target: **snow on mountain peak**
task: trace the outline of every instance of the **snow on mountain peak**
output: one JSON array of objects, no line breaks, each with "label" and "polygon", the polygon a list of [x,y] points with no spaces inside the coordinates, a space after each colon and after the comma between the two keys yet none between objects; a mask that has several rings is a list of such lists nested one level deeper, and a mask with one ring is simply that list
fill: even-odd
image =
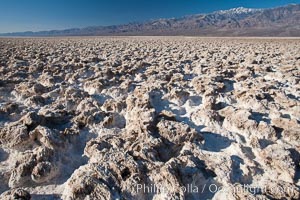
[{"label": "snow on mountain peak", "polygon": [[230,14],[228,15],[237,14],[246,14],[255,12],[263,10],[261,9],[256,9],[248,8],[240,7],[236,7],[238,8],[234,8],[227,10],[222,10],[214,12],[214,13],[221,14]]}]

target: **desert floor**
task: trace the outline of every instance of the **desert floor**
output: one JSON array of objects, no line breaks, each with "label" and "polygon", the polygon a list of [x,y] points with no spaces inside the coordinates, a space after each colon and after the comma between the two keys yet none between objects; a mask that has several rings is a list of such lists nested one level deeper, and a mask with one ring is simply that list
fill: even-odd
[{"label": "desert floor", "polygon": [[18,197],[27,199],[62,199],[215,199],[300,199],[300,173],[300,38],[208,38],[186,37],[75,37],[71,38],[0,38],[0,195],[0,199],[12,199]]}]

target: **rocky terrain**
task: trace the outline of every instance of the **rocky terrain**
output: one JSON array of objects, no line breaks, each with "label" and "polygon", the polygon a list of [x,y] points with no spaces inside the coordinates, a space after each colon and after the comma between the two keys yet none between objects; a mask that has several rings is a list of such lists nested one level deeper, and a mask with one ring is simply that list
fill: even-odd
[{"label": "rocky terrain", "polygon": [[135,22],[127,24],[104,26],[94,26],[83,28],[77,28],[62,30],[58,30],[34,32],[29,31],[25,32],[10,33],[0,34],[0,36],[70,36],[105,36],[120,35],[132,36],[143,35],[147,36],[151,35],[164,36],[168,35],[193,36],[261,36],[300,37],[300,4],[291,4],[289,5],[274,8],[262,9],[252,9],[240,7],[227,10],[216,11],[211,13],[190,15],[176,18],[150,20],[143,22]]},{"label": "rocky terrain", "polygon": [[299,166],[300,158],[300,39],[251,38],[131,37],[88,37],[82,38],[38,38],[0,39],[0,199],[65,199],[69,200],[94,199],[213,199],[300,199],[300,170]]}]

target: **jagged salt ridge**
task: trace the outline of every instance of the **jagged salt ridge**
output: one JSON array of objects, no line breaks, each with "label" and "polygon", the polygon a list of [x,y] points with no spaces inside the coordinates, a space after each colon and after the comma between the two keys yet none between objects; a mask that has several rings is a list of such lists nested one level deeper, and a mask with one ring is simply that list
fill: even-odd
[{"label": "jagged salt ridge", "polygon": [[[0,157],[0,199],[64,199],[68,200],[95,199],[210,199],[216,200],[257,199],[299,199],[300,125],[300,86],[299,82],[300,50],[300,39],[208,38],[161,37],[122,37],[118,38],[100,37],[40,38],[0,39]],[[154,185],[164,187],[164,192],[146,192],[137,185],[150,187]],[[198,187],[197,191],[187,192],[182,189],[189,186]],[[259,189],[254,193],[250,187]],[[242,189],[246,184],[249,189]]]}]

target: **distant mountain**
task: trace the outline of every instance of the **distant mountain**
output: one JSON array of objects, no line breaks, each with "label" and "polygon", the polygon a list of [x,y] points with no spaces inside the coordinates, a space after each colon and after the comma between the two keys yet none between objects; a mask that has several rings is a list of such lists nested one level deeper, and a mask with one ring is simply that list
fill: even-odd
[{"label": "distant mountain", "polygon": [[268,9],[251,9],[242,7],[218,11],[208,14],[201,14],[186,16],[179,18],[161,19],[148,21],[143,23],[131,23],[122,25],[104,26],[99,26],[61,30],[33,32],[23,32],[0,34],[0,36],[98,36],[102,36],[106,35],[111,36],[124,35],[128,36],[133,35],[176,35],[199,36],[300,36],[300,4],[291,4],[286,6]]}]

